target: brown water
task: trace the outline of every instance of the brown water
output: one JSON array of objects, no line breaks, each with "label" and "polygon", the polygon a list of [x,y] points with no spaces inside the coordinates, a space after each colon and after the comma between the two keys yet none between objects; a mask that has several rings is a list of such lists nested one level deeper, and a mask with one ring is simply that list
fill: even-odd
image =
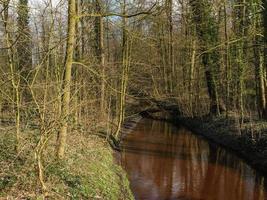
[{"label": "brown water", "polygon": [[136,200],[263,200],[267,199],[267,193],[266,180],[261,176],[256,173],[253,169],[232,153],[228,152],[221,148],[209,143],[205,140],[193,134],[187,129],[183,127],[176,127],[168,123],[144,119],[136,127],[133,132],[129,133],[123,139],[123,151],[118,155],[118,160],[126,171],[130,181],[130,185]]}]

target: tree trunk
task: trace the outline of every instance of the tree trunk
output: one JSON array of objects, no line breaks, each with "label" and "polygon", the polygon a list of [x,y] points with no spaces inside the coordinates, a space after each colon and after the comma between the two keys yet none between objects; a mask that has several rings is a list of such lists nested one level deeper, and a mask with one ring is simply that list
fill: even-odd
[{"label": "tree trunk", "polygon": [[[264,67],[263,69],[264,61],[263,52],[261,46],[262,40],[261,35],[260,37],[257,31],[254,35],[254,48],[253,46],[254,54],[255,76],[256,87],[257,103],[258,114],[261,119],[263,116],[263,110],[264,110],[266,106],[265,97],[264,75]],[[253,10],[253,14],[256,16],[254,20],[253,21],[253,26],[254,30],[260,30],[261,24],[261,17],[257,15],[258,7],[255,7],[257,8]]]},{"label": "tree trunk", "polygon": [[63,159],[64,157],[65,148],[66,144],[67,136],[68,121],[70,112],[70,97],[71,93],[70,89],[72,76],[71,73],[72,69],[73,55],[75,39],[76,9],[75,10],[76,5],[75,0],[69,0],[68,3],[68,36],[66,48],[66,53],[64,65],[64,77],[63,84],[62,89],[63,87],[62,106],[62,112],[61,116],[62,124],[59,132],[58,139],[58,149],[57,154],[59,159]]},{"label": "tree trunk", "polygon": [[[263,17],[264,36],[264,65],[265,73],[264,77],[265,81],[265,92],[266,90],[267,88],[266,78],[267,66],[267,1],[265,0],[264,0],[264,4]],[[263,107],[264,118],[267,119],[267,109],[266,105],[264,109]],[[265,103],[267,100],[267,93],[266,91],[265,93]]]},{"label": "tree trunk", "polygon": [[191,60],[189,82],[189,99],[190,107],[190,111],[192,115],[192,117],[194,116],[193,105],[193,83],[195,71],[196,55],[196,41],[197,40],[193,39],[192,46],[192,51]]},{"label": "tree trunk", "polygon": [[18,16],[17,21],[18,30],[19,34],[17,44],[17,56],[18,64],[21,76],[22,76],[21,84],[24,88],[22,91],[23,100],[27,103],[30,101],[30,96],[31,96],[30,92],[28,88],[28,85],[31,79],[30,78],[30,72],[32,68],[32,54],[31,35],[29,21],[29,13],[28,0],[19,0],[18,4],[18,8],[17,12]]},{"label": "tree trunk", "polygon": [[236,46],[236,51],[237,77],[237,94],[238,92],[237,101],[237,107],[239,111],[241,116],[241,120],[243,121],[244,109],[244,96],[243,98],[244,90],[244,77],[245,57],[245,45],[244,38],[246,30],[245,26],[246,24],[246,1],[244,0],[239,0],[237,1],[236,14],[236,19],[234,23],[236,23],[235,33],[239,40]]},{"label": "tree trunk", "polygon": [[230,107],[230,90],[231,72],[230,58],[229,45],[229,40],[227,24],[228,22],[226,2],[224,4],[224,30],[225,48],[224,59],[226,71],[226,110],[227,118],[229,113]]},{"label": "tree trunk", "polygon": [[167,44],[168,50],[168,65],[169,69],[171,72],[169,78],[168,76],[169,84],[169,90],[168,92],[172,93],[174,88],[175,72],[174,60],[173,51],[173,18],[172,14],[173,4],[173,0],[167,0],[166,5],[167,9],[168,27],[168,46]]},{"label": "tree trunk", "polygon": [[214,16],[212,16],[212,8],[209,1],[205,0],[190,0],[190,4],[193,11],[193,19],[196,25],[196,34],[200,42],[201,47],[200,49],[202,53],[202,63],[204,67],[205,71],[208,94],[211,102],[210,109],[210,113],[215,114],[220,114],[220,104],[218,94],[216,81],[215,76],[215,69],[218,68],[219,62],[219,55],[217,50],[212,50],[210,49],[217,45],[218,41],[218,30]]},{"label": "tree trunk", "polygon": [[16,78],[18,79],[16,81],[15,70],[15,65],[13,57],[14,55],[11,38],[9,32],[9,5],[10,1],[8,0],[3,2],[4,11],[2,14],[2,18],[4,23],[4,27],[5,39],[7,47],[8,61],[11,77],[11,81],[13,89],[15,92],[14,96],[15,98],[14,100],[16,109],[15,111],[16,115],[15,119],[16,125],[16,141],[15,148],[17,153],[19,153],[20,143],[20,118],[21,118],[20,111],[21,104],[20,101],[20,77]]},{"label": "tree trunk", "polygon": [[[119,116],[117,128],[115,133],[115,137],[117,138],[119,137],[119,133],[123,122],[125,118],[125,105],[127,86],[128,80],[128,76],[130,61],[130,56],[131,46],[129,41],[128,34],[126,28],[127,22],[126,18],[123,18],[122,33],[122,68],[121,85],[119,103]],[[122,6],[123,14],[126,15],[126,0],[124,0]]]},{"label": "tree trunk", "polygon": [[[104,44],[104,22],[103,17],[99,16],[100,17],[96,17],[95,22],[95,26],[96,46],[96,53],[97,61],[100,67],[101,73],[101,87],[100,106],[100,112],[103,118],[103,114],[105,113],[105,106],[106,108],[105,101],[105,63]],[[95,5],[95,9],[97,14],[98,13],[102,14],[102,5],[101,0],[96,0]]]}]

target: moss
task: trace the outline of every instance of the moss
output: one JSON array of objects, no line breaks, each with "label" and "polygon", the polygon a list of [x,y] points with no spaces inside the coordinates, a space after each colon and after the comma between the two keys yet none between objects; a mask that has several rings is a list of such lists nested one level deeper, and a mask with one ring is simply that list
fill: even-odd
[{"label": "moss", "polygon": [[12,186],[16,183],[17,179],[16,176],[12,175],[7,175],[0,178],[0,191],[4,190],[4,189]]}]

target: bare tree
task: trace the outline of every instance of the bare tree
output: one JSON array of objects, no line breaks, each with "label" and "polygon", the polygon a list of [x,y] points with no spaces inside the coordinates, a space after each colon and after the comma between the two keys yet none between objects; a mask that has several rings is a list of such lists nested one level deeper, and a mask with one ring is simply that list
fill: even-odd
[{"label": "bare tree", "polygon": [[68,122],[69,118],[70,110],[71,82],[72,76],[71,71],[72,73],[72,68],[73,56],[75,39],[76,15],[76,4],[75,0],[69,0],[68,3],[68,36],[66,48],[66,52],[64,66],[64,77],[62,89],[63,89],[62,102],[62,111],[61,116],[62,124],[59,132],[58,139],[58,150],[57,154],[59,159],[63,159],[64,156],[67,137]]}]

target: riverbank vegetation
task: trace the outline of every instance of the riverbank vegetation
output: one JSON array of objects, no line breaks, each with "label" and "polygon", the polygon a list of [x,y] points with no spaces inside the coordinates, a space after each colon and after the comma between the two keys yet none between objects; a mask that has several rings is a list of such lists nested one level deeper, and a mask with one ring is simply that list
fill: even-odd
[{"label": "riverbank vegetation", "polygon": [[[180,116],[198,119],[208,117],[226,122],[235,119],[235,126],[239,128],[233,134],[246,135],[244,127],[250,126],[250,130],[261,130],[249,132],[250,143],[264,141],[267,115],[266,101],[267,93],[266,75],[267,63],[267,23],[266,0],[182,0],[120,1],[98,0],[44,0],[40,1],[16,0],[0,0],[0,110],[1,114],[0,139],[0,194],[2,198],[18,198],[91,199],[123,199],[132,198],[122,170],[113,162],[108,140],[112,137],[113,141],[120,139],[122,123],[133,115],[145,109],[153,107],[160,100],[167,100],[178,106]],[[267,144],[263,142],[262,147],[266,152]]]},{"label": "riverbank vegetation", "polygon": [[40,169],[37,168],[35,146],[38,141],[38,129],[26,129],[22,130],[22,134],[21,141],[23,145],[19,153],[15,152],[15,142],[14,133],[12,127],[8,126],[1,130],[2,136],[0,142],[1,154],[0,161],[1,165],[0,194],[0,198],[13,199],[25,199],[26,196],[29,199],[43,199],[43,195],[50,199],[104,199],[108,200],[113,199],[132,199],[131,191],[129,189],[129,184],[125,174],[121,168],[114,163],[113,158],[113,154],[106,142],[96,136],[91,135],[87,132],[77,131],[73,131],[69,138],[71,142],[69,142],[64,161],[59,161],[54,158],[54,150],[56,146],[55,138],[50,139],[45,150],[42,155],[43,171],[43,177],[40,177]]}]

